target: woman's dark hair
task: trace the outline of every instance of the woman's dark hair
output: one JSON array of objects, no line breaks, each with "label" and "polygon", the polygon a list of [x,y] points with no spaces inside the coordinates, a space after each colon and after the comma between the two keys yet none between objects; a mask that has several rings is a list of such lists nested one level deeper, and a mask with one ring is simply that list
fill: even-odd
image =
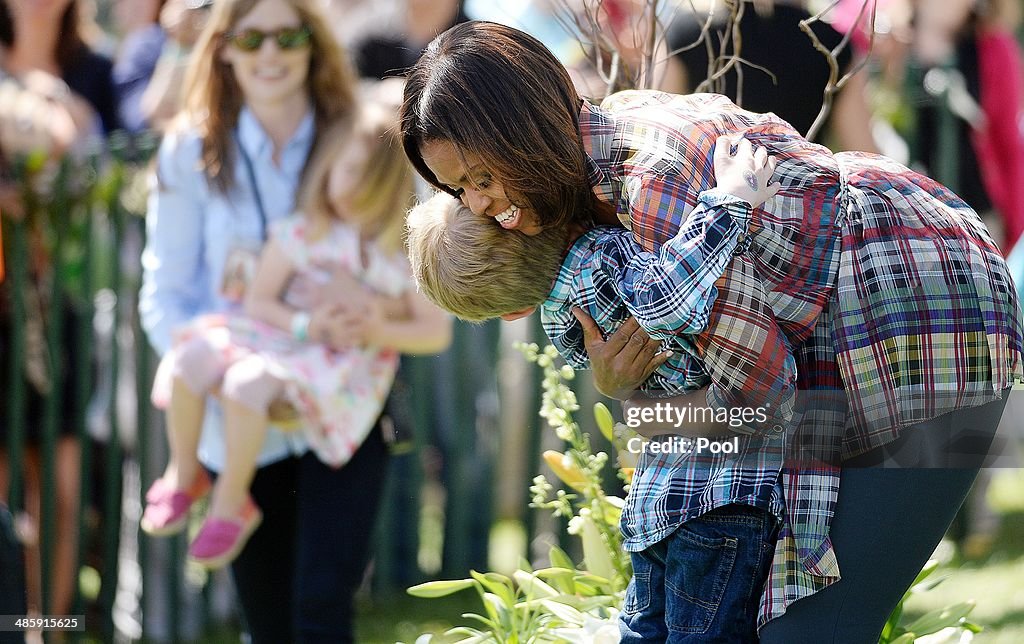
[{"label": "woman's dark hair", "polygon": [[506,193],[525,200],[538,215],[543,226],[583,218],[589,220],[593,195],[587,179],[587,169],[578,124],[581,101],[565,68],[541,42],[520,30],[484,21],[470,21],[451,28],[433,40],[410,72],[405,87],[401,113],[402,145],[413,166],[430,184],[457,197],[450,188],[440,183],[423,161],[421,145],[432,140],[451,142],[460,153],[478,154],[490,174],[504,186]]},{"label": "woman's dark hair", "polygon": [[[85,45],[81,32],[77,0],[71,0],[61,18],[59,34],[56,46],[55,56],[58,66],[62,72],[72,67]],[[0,0],[0,43],[6,48],[10,48],[14,45],[16,38],[14,31],[13,19],[6,0]]]}]

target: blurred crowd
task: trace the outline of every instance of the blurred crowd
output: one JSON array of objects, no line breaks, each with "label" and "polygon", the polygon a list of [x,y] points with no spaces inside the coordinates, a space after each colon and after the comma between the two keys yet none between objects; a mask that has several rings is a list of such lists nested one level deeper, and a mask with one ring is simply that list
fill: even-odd
[{"label": "blurred crowd", "polygon": [[[1007,254],[1024,231],[1024,138],[1022,134],[1022,67],[1017,35],[1021,17],[1019,0],[876,0],[843,0],[809,25],[810,36],[800,27],[822,4],[800,0],[757,0],[729,3],[604,0],[595,16],[591,0],[318,0],[329,24],[360,75],[358,100],[396,111],[401,99],[401,76],[435,35],[461,21],[485,18],[531,31],[570,66],[583,94],[596,98],[618,89],[640,85],[676,93],[707,91],[722,92],[747,109],[774,112],[831,149],[879,152],[919,167],[949,185],[985,218]],[[54,159],[102,148],[105,138],[120,130],[135,134],[164,131],[181,112],[192,53],[218,0],[0,0],[0,218],[16,219],[24,213],[23,195],[12,169],[15,158],[37,152]],[[58,439],[56,548],[47,607],[50,614],[69,614],[74,591],[81,452],[80,438],[68,429]],[[41,495],[38,428],[29,427],[24,464],[26,512],[38,522]],[[10,372],[10,304],[7,289],[0,285],[0,392],[5,391]],[[39,556],[26,553],[29,608],[41,608]],[[983,540],[994,529],[980,502],[966,534]],[[8,494],[5,420],[0,420],[0,503]],[[70,305],[51,309],[73,322],[81,313]],[[820,124],[819,112],[826,93],[832,109]],[[40,408],[42,387],[36,387],[28,408]],[[836,52],[831,62],[814,44]],[[32,261],[46,262],[42,251]]]}]

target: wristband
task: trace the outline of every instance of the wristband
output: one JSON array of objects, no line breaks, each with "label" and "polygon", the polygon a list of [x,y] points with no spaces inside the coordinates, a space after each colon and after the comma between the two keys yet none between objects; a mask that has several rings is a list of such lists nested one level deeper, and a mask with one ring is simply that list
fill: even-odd
[{"label": "wristband", "polygon": [[310,313],[303,311],[294,313],[291,319],[290,326],[291,333],[295,341],[304,342],[308,339],[308,335],[311,318]]}]

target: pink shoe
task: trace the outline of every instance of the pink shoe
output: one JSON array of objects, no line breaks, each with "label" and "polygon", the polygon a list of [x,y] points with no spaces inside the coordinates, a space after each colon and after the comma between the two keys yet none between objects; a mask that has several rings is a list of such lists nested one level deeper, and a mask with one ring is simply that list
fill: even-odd
[{"label": "pink shoe", "polygon": [[156,480],[147,492],[146,497],[147,503],[140,524],[143,531],[154,536],[167,536],[179,533],[186,527],[190,507],[209,492],[211,484],[206,472],[200,469],[191,486],[185,490],[170,488],[162,478]]},{"label": "pink shoe", "polygon": [[194,561],[210,569],[220,568],[229,563],[239,554],[252,534],[262,522],[262,513],[249,497],[247,498],[242,508],[234,519],[207,518],[189,547],[188,554]]}]

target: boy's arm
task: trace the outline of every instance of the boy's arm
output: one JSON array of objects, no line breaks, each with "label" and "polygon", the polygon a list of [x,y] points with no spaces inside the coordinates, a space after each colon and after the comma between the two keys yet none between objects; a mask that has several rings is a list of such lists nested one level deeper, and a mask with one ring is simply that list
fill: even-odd
[{"label": "boy's arm", "polygon": [[710,308],[717,294],[714,283],[721,277],[748,228],[752,209],[749,203],[723,191],[715,189],[701,193],[698,203],[676,235],[656,253],[642,251],[631,239],[625,237],[606,247],[608,257],[603,268],[609,273],[623,302],[642,327],[653,337],[667,337],[680,334],[697,334],[707,327]]},{"label": "boy's arm", "polygon": [[[714,283],[722,274],[738,244],[750,225],[751,212],[779,192],[780,183],[771,183],[777,161],[763,148],[754,149],[750,140],[740,134],[718,137],[713,151],[715,188],[702,191],[697,197],[697,202],[674,236],[655,253],[630,252],[622,254],[617,265],[611,268],[619,273],[613,276],[620,289],[620,295],[638,322],[652,335],[695,334],[706,328],[708,312],[715,297]],[[684,209],[693,197],[692,187],[674,172],[646,174],[630,181],[624,186],[631,213],[655,213]]]},{"label": "boy's arm", "polygon": [[[541,324],[548,338],[559,353],[573,369],[589,369],[589,357],[584,343],[586,330],[580,322],[570,311],[563,308],[545,307],[541,306]],[[588,319],[600,337],[601,331],[593,320]]]}]

